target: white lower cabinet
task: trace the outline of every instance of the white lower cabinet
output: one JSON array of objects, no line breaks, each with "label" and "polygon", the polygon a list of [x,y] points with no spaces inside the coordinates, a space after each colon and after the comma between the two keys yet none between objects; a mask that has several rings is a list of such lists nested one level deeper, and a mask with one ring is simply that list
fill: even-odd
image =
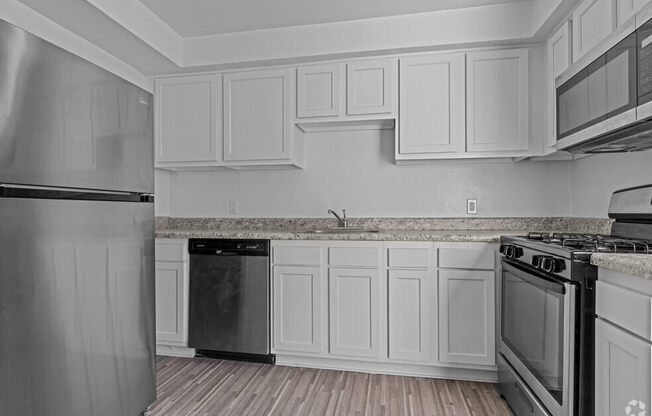
[{"label": "white lower cabinet", "polygon": [[494,272],[477,270],[439,270],[439,357],[442,362],[462,364],[472,364],[495,365],[495,324],[494,320],[495,298]]},{"label": "white lower cabinet", "polygon": [[187,239],[156,239],[155,248],[155,283],[156,321],[156,335],[157,353],[175,355],[192,355],[191,351],[187,349],[188,329],[188,260]]},{"label": "white lower cabinet", "polygon": [[272,241],[273,309],[273,353],[277,354],[277,363],[283,364],[413,375],[495,381],[497,376],[495,367],[494,298],[493,245],[481,243],[388,242],[335,241]]},{"label": "white lower cabinet", "polygon": [[329,354],[362,357],[378,357],[380,349],[379,324],[379,304],[380,300],[379,285],[380,276],[378,269],[346,268],[330,268],[329,276]]},{"label": "white lower cabinet", "polygon": [[[595,327],[596,333],[596,370],[595,374],[596,390],[596,416],[627,415],[640,415],[651,403],[650,389],[651,385],[650,359],[652,352],[651,344],[601,319],[597,319]],[[632,411],[626,411],[628,407]]]},{"label": "white lower cabinet", "polygon": [[273,301],[274,313],[273,317],[274,333],[274,347],[278,350],[297,352],[321,352],[321,307],[322,295],[321,291],[322,281],[321,269],[316,267],[276,266],[273,270]]},{"label": "white lower cabinet", "polygon": [[419,362],[430,362],[434,354],[433,336],[435,331],[435,310],[436,300],[433,270],[388,270],[388,277],[389,355],[389,359]]}]

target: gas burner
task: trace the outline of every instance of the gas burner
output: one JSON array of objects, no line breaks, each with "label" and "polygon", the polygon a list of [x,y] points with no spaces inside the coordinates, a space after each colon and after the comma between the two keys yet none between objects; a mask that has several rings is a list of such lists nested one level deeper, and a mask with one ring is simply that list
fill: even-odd
[{"label": "gas burner", "polygon": [[602,252],[607,253],[635,253],[648,254],[652,253],[650,248],[652,242],[639,239],[627,239],[619,238],[614,236],[598,234],[564,233],[555,233],[529,232],[527,238],[530,240],[540,241],[545,244],[558,245],[569,250],[574,251]]}]

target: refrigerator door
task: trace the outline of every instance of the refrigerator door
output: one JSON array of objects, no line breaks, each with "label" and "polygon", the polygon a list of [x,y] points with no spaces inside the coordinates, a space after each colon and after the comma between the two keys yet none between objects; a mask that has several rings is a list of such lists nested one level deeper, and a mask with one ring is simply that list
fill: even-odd
[{"label": "refrigerator door", "polygon": [[0,364],[0,416],[31,415],[64,416],[136,416],[155,400],[155,344],[153,204],[143,203],[0,198]]},{"label": "refrigerator door", "polygon": [[153,107],[151,94],[100,68],[17,27],[0,20],[0,181],[7,183],[153,193]]}]

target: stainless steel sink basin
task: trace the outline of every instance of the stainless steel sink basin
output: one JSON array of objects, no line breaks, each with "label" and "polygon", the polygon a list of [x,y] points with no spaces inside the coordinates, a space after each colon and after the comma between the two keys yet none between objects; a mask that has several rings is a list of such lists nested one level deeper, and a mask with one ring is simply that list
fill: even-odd
[{"label": "stainless steel sink basin", "polygon": [[317,229],[300,231],[303,233],[312,234],[345,234],[366,233],[377,233],[380,231],[377,229],[371,229],[349,228],[331,228],[327,229]]}]

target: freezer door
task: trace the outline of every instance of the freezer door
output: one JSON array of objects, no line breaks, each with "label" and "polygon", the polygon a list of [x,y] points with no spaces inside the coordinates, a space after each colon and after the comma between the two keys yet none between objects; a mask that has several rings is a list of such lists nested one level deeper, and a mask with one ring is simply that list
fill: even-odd
[{"label": "freezer door", "polygon": [[155,400],[155,334],[153,205],[147,203],[81,201],[0,198],[0,358],[0,416],[31,415],[64,416],[136,416]]},{"label": "freezer door", "polygon": [[0,181],[9,183],[153,193],[153,115],[151,94],[98,67],[19,28],[0,20]]}]

